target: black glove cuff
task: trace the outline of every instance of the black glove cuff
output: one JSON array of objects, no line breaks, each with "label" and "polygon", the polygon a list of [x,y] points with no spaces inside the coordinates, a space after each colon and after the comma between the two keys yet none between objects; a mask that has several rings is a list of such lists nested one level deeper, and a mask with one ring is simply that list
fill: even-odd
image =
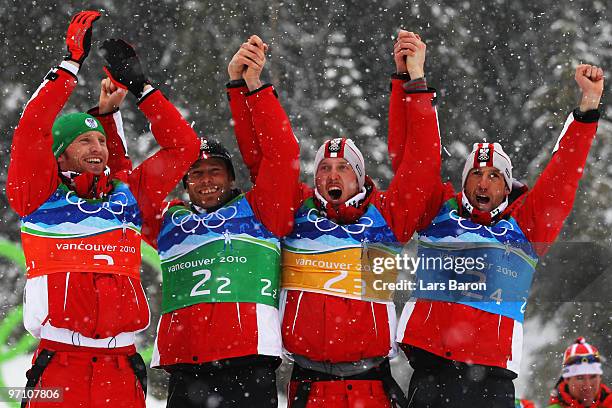
[{"label": "black glove cuff", "polygon": [[147,85],[151,85],[149,81],[146,79],[142,79],[138,80],[133,80],[129,82],[131,83],[126,84],[128,91],[129,91],[133,94],[139,99],[142,97],[144,91],[144,87]]},{"label": "black glove cuff", "polygon": [[[273,85],[269,83],[265,83],[267,84],[264,84],[260,87],[252,91],[247,92],[246,95],[247,97],[255,94],[269,87],[272,87]],[[277,98],[278,96],[275,90],[273,88],[273,93],[274,93]]]},{"label": "black glove cuff", "polygon": [[243,79],[240,79],[236,80],[231,80],[226,84],[226,88],[231,88],[246,87],[246,81]]},{"label": "black glove cuff", "polygon": [[411,78],[408,72],[404,72],[402,73],[393,73],[391,76],[392,79],[395,79],[407,81],[411,80]]},{"label": "black glove cuff", "polygon": [[595,109],[584,112],[581,111],[580,108],[576,108],[573,112],[573,116],[578,122],[589,123],[597,122],[598,121],[600,117],[600,113],[598,109]]}]

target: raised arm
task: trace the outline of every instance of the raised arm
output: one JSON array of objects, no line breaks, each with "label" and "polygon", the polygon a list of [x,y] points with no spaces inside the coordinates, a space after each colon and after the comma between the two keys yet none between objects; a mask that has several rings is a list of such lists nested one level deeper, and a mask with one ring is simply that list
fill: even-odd
[{"label": "raised arm", "polygon": [[89,53],[91,41],[92,24],[100,17],[100,13],[93,11],[85,11],[76,14],[72,19],[67,31],[66,42],[68,53],[66,60],[47,74],[43,82],[34,93],[26,105],[13,137],[6,190],[9,204],[21,216],[28,215],[42,205],[55,190],[59,184],[58,165],[52,149],[53,141],[51,130],[55,119],[66,103],[77,83],[77,72]]},{"label": "raised arm", "polygon": [[[527,193],[523,203],[513,214],[521,227],[531,242],[543,244],[552,243],[558,235],[566,218],[570,214],[578,187],[579,181],[582,176],[590,148],[596,133],[599,116],[598,106],[603,92],[604,77],[602,69],[591,65],[581,65],[576,68],[575,79],[582,92],[580,106],[571,113],[566,121],[560,136],[555,146],[551,160],[538,179],[531,191]],[[540,245],[539,250],[542,254],[547,249],[547,245]]]},{"label": "raised arm", "polygon": [[[138,104],[140,110],[145,114],[151,125],[152,132],[161,149],[147,159],[130,174],[129,179],[130,188],[135,193],[145,221],[150,220],[159,220],[164,203],[163,201],[174,188],[197,158],[200,144],[196,134],[177,109],[164,96],[159,90],[151,90]],[[143,227],[143,233],[148,234],[145,223]]]},{"label": "raised arm", "polygon": [[104,128],[106,135],[106,143],[109,155],[107,165],[111,171],[111,176],[115,175],[114,174],[132,170],[132,162],[128,156],[126,139],[124,134],[122,117],[119,108],[123,102],[127,94],[126,90],[118,87],[108,78],[101,80],[101,86],[99,102],[98,106],[87,112],[96,117],[100,122]]},{"label": "raised arm", "polygon": [[440,136],[437,116],[435,90],[427,88],[424,78],[425,46],[418,35],[401,30],[394,48],[394,57],[397,73],[409,76],[412,80],[402,83],[393,79],[390,107],[389,150],[395,175],[382,201],[383,214],[396,235],[402,241],[408,241],[415,230],[423,228],[436,214],[443,200],[446,191],[440,179]]},{"label": "raised arm", "polygon": [[409,120],[405,106],[407,96],[406,92],[426,91],[427,87],[424,75],[424,68],[426,48],[419,35],[405,30],[400,30],[394,48],[394,60],[396,67],[396,72],[392,77],[389,110],[389,124],[388,149],[393,171],[397,172],[402,160],[406,142],[410,142],[406,138],[408,134],[407,128]]},{"label": "raised arm", "polygon": [[292,131],[288,117],[278,101],[276,93],[271,85],[262,85],[260,76],[266,62],[265,51],[267,47],[259,37],[252,35],[248,43],[243,45],[238,52],[239,60],[247,67],[242,74],[249,91],[247,102],[258,146],[263,146],[254,187],[246,196],[258,217],[267,228],[277,236],[284,236],[292,230],[294,213],[298,203],[299,179],[299,144]]},{"label": "raised arm", "polygon": [[259,172],[254,186],[250,193],[252,197],[251,202],[259,218],[268,229],[276,235],[283,236],[290,232],[293,226],[294,213],[299,201],[298,195],[300,187],[299,178],[299,144],[292,131],[289,119],[280,104],[272,86],[268,85],[248,97],[249,106],[252,112],[255,127],[260,145],[266,147],[263,151]]},{"label": "raised arm", "polygon": [[440,179],[440,136],[435,105],[436,97],[435,91],[430,89],[426,92],[408,93],[407,101],[405,105],[407,112],[411,119],[407,128],[409,140],[415,140],[411,143],[405,143],[402,161],[381,202],[382,213],[397,237],[402,242],[408,241],[416,230],[421,228],[440,208],[445,190]]},{"label": "raised arm", "polygon": [[251,181],[254,185],[257,177],[262,158],[262,152],[259,145],[259,142],[256,136],[250,110],[247,104],[247,95],[249,91],[244,80],[229,83],[226,90],[232,116],[234,132],[241,155],[244,163],[248,168]]},{"label": "raised arm", "polygon": [[250,110],[247,104],[247,96],[249,90],[243,76],[246,71],[250,51],[249,48],[255,46],[257,40],[263,44],[264,59],[267,46],[256,36],[252,36],[249,40],[241,45],[240,49],[235,54],[228,65],[228,72],[230,80],[227,86],[227,95],[232,115],[234,130],[238,145],[245,164],[249,170],[251,181],[254,185],[256,181],[259,168],[263,156],[255,130]]},{"label": "raised arm", "polygon": [[143,234],[147,236],[152,235],[148,229],[154,228],[151,224],[157,225],[160,218],[164,199],[174,188],[196,159],[199,151],[199,141],[195,133],[176,108],[160,92],[149,85],[140,62],[133,48],[122,40],[106,40],[102,47],[106,59],[109,65],[105,67],[110,79],[119,87],[127,89],[139,98],[138,105],[151,124],[151,130],[161,149],[132,171],[127,178],[130,188],[136,197],[143,215]]}]

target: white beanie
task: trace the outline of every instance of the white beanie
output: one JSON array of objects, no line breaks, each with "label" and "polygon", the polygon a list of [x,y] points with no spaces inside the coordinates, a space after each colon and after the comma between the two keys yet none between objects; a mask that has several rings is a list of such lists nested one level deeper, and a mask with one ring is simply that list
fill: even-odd
[{"label": "white beanie", "polygon": [[365,182],[365,165],[363,155],[351,139],[343,138],[337,138],[325,141],[318,150],[315,157],[314,165],[316,178],[316,171],[321,161],[325,158],[344,158],[352,168],[357,177],[359,190],[363,189]]},{"label": "white beanie", "polygon": [[466,159],[462,175],[462,189],[465,185],[465,183],[470,170],[481,167],[493,167],[499,170],[503,175],[507,186],[510,191],[512,190],[512,166],[510,158],[503,150],[502,146],[498,143],[475,143],[471,152]]}]

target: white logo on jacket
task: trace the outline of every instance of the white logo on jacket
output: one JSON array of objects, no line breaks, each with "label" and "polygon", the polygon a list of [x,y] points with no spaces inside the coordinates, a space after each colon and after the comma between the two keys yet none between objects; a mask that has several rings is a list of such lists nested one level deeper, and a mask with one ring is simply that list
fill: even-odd
[{"label": "white logo on jacket", "polygon": [[[172,214],[171,220],[174,225],[180,227],[184,233],[193,233],[202,225],[207,228],[218,228],[225,224],[226,221],[230,220],[236,216],[239,210],[234,206],[230,206],[228,207],[224,207],[214,212],[206,214],[196,214],[189,210],[183,209],[178,210]],[[186,229],[185,224],[191,221],[195,221],[195,226],[190,229]],[[226,214],[222,212],[228,210]]]},{"label": "white logo on jacket", "polygon": [[[103,210],[105,210],[115,215],[123,214],[125,209],[128,205],[128,198],[126,194],[122,192],[118,192],[111,195],[108,201],[101,202],[101,205],[91,210],[87,210],[82,207],[87,201],[77,196],[74,191],[70,190],[66,195],[65,199],[70,204],[77,206],[82,213],[89,214],[96,214]],[[78,201],[71,201],[72,196],[76,197]]]},{"label": "white logo on jacket", "polygon": [[499,227],[503,230],[500,232],[494,232],[490,226],[479,224],[472,222],[473,226],[466,225],[464,222],[469,220],[458,215],[458,211],[453,209],[449,214],[449,216],[452,220],[457,221],[458,225],[464,230],[473,231],[483,228],[490,232],[493,236],[501,236],[505,235],[509,231],[513,231],[514,229],[513,225],[505,219],[501,219],[495,226]]},{"label": "white logo on jacket", "polygon": [[[368,217],[361,217],[359,221],[363,221],[366,223],[359,223],[343,225],[337,224],[331,220],[327,218],[318,216],[318,211],[315,209],[310,209],[306,217],[309,222],[313,223],[318,230],[322,232],[329,232],[334,230],[339,227],[349,234],[353,235],[363,233],[365,229],[371,227],[374,223],[372,219]],[[328,221],[330,225],[328,228],[324,229],[318,225],[323,221]]]}]

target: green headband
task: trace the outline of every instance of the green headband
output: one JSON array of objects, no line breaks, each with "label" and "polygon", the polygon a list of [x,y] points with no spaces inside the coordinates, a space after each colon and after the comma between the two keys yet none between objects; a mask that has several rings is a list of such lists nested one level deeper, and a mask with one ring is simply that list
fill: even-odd
[{"label": "green headband", "polygon": [[86,113],[72,113],[64,115],[55,120],[52,128],[53,142],[52,148],[54,156],[56,157],[60,156],[75,139],[82,134],[92,131],[98,131],[106,136],[104,129],[99,121],[94,117]]}]

